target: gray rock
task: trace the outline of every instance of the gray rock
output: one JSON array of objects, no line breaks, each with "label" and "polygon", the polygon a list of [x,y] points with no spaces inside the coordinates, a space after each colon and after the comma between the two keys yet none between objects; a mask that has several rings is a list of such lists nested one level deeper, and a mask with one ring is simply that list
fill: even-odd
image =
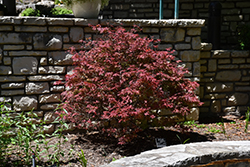
[{"label": "gray rock", "polygon": [[26,96],[22,97],[24,96],[16,96],[15,98],[14,96],[13,102],[14,100],[13,104],[14,110],[17,111],[29,111],[33,109],[37,109],[37,104],[38,102],[36,97],[34,96],[29,96],[31,97]]},{"label": "gray rock", "polygon": [[240,159],[249,158],[250,148],[250,141],[223,141],[221,142],[204,142],[170,146],[144,152],[138,155],[124,158],[115,161],[110,163],[111,164],[100,166],[103,167],[153,167],[151,166],[158,167],[185,167],[195,165],[202,165],[207,164],[211,162],[219,160],[236,159]]}]

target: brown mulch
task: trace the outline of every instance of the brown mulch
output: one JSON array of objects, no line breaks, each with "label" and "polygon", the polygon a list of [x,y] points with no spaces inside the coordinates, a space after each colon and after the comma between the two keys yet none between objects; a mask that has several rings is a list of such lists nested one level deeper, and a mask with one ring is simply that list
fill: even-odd
[{"label": "brown mulch", "polygon": [[[79,160],[78,154],[83,150],[85,156],[88,162],[88,167],[98,167],[102,165],[124,157],[131,156],[138,154],[144,151],[155,149],[157,148],[155,141],[156,138],[165,138],[167,146],[171,145],[195,142],[212,141],[229,141],[250,140],[250,126],[246,134],[245,129],[246,122],[244,117],[228,116],[224,116],[223,120],[218,120],[213,123],[192,122],[184,127],[180,128],[180,126],[169,127],[165,128],[151,129],[141,133],[139,135],[136,139],[129,143],[125,145],[118,145],[116,140],[107,136],[99,134],[98,132],[93,132],[89,134],[84,133],[64,134],[70,139],[67,143],[63,145],[62,149],[66,152],[71,149],[71,144],[75,145],[74,146],[74,157],[69,157],[66,153],[62,160],[60,167],[78,167],[82,166]],[[57,142],[57,139],[52,139],[52,142]],[[185,127],[189,127],[187,130]]]},{"label": "brown mulch", "polygon": [[[250,126],[246,134],[245,129],[246,122],[244,117],[228,116],[224,116],[223,120],[212,123],[192,122],[186,126],[190,127],[189,130],[181,128],[179,126],[157,129],[151,129],[144,132],[140,134],[140,136],[130,143],[125,145],[117,145],[115,139],[111,139],[110,137],[101,135],[99,133],[85,134],[81,133],[75,134],[70,134],[66,135],[70,138],[70,142],[75,144],[75,151],[81,152],[79,151],[82,149],[88,162],[88,167],[97,167],[110,162],[124,157],[131,156],[141,153],[141,152],[157,148],[155,141],[155,138],[163,138],[166,140],[167,146],[171,145],[187,143],[195,142],[212,141],[229,141],[250,140]],[[75,159],[60,165],[61,166],[70,167],[81,166],[76,155]],[[69,146],[65,144],[65,149],[69,148]]]}]

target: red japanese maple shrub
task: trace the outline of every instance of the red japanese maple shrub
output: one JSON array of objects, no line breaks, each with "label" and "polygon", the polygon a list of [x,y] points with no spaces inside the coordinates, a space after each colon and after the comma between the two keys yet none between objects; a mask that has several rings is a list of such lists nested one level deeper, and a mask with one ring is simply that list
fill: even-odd
[{"label": "red japanese maple shrub", "polygon": [[153,39],[139,37],[135,29],[128,31],[121,27],[112,28],[97,26],[92,27],[102,35],[101,39],[85,42],[85,47],[90,49],[77,52],[73,50],[72,53],[74,54],[72,58],[76,66],[71,74],[66,75],[66,84],[67,90],[62,93],[65,103],[63,106],[67,113],[65,118],[77,124],[79,128],[83,128],[88,130],[95,129],[105,132],[119,139],[119,143],[123,144],[135,137],[137,133],[151,126],[163,126],[167,124],[170,118],[165,117],[160,117],[159,113],[162,109],[166,109],[175,113],[183,115],[187,115],[190,111],[190,107],[201,105],[201,103],[195,94],[198,84],[183,77],[187,70],[178,65],[181,61],[177,61],[170,51],[158,51],[151,45],[155,43]]}]

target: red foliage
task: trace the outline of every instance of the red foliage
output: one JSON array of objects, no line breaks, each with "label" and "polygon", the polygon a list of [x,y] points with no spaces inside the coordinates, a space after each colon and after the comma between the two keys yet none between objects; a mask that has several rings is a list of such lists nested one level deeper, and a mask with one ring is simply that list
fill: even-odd
[{"label": "red foliage", "polygon": [[184,78],[184,74],[188,71],[177,65],[181,62],[176,60],[171,51],[158,51],[151,46],[155,44],[154,39],[142,38],[137,34],[135,29],[128,31],[121,27],[114,28],[102,27],[99,25],[92,27],[103,35],[101,39],[85,42],[85,47],[90,49],[77,52],[72,50],[73,57],[72,58],[76,66],[71,74],[66,75],[66,84],[67,90],[62,93],[65,103],[63,106],[68,112],[64,118],[76,123],[79,128],[100,130],[118,138],[120,144],[130,141],[139,132],[151,126],[164,126],[169,120],[169,118],[159,117],[159,111],[166,108],[174,113],[185,115],[189,113],[191,107],[201,105],[201,103],[194,92],[199,87],[197,83]]}]

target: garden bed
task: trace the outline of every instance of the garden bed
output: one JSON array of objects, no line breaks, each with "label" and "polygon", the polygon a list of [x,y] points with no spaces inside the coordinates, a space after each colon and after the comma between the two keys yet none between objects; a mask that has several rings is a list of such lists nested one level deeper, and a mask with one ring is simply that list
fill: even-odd
[{"label": "garden bed", "polygon": [[[186,122],[186,127],[190,127],[190,130],[182,131],[183,129],[179,128],[179,126],[165,128],[163,129],[151,129],[146,131],[142,133],[134,140],[128,144],[124,145],[118,145],[116,140],[104,135],[100,135],[99,133],[89,133],[89,134],[81,132],[73,134],[64,134],[69,138],[69,142],[65,143],[62,148],[67,152],[71,148],[71,144],[74,144],[75,157],[71,158],[69,156],[65,155],[61,162],[60,166],[69,167],[74,167],[81,166],[80,162],[77,155],[80,151],[82,149],[88,162],[88,167],[97,167],[102,165],[107,164],[113,161],[121,158],[135,155],[145,151],[157,148],[155,142],[155,138],[165,138],[167,145],[174,145],[178,144],[198,142],[209,141],[229,141],[250,140],[249,130],[245,128],[246,122],[244,117],[224,116],[223,122],[220,120],[213,123],[206,123]],[[58,139],[54,138],[51,142],[56,143]],[[223,129],[224,126],[225,132]],[[247,132],[246,134],[245,129]]]}]

